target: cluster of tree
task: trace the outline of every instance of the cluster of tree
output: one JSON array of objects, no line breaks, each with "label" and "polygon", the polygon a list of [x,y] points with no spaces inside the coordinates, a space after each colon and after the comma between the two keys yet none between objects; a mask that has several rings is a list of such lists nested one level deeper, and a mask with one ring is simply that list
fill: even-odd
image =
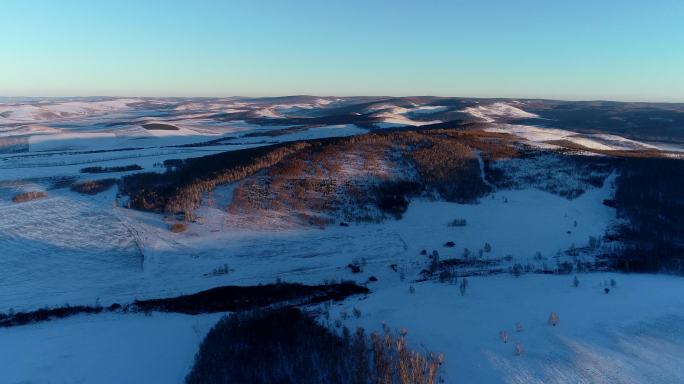
[{"label": "cluster of tree", "polygon": [[275,310],[237,313],[224,318],[209,332],[201,345],[192,369],[186,378],[186,383],[248,383],[315,384],[319,383],[342,384],[400,383],[405,384],[433,384],[438,382],[440,365],[443,361],[443,355],[415,351],[407,346],[405,332],[393,333],[385,329],[384,333],[372,333],[369,337],[361,327],[353,334],[344,328],[341,335],[336,334],[295,308],[282,308]]},{"label": "cluster of tree", "polygon": [[25,192],[17,194],[12,198],[13,203],[18,203],[30,201],[39,199],[47,197],[47,193],[43,191],[32,191],[28,192]]},{"label": "cluster of tree", "polygon": [[490,191],[490,187],[482,180],[480,165],[472,149],[455,139],[448,139],[434,138],[430,143],[409,152],[409,156],[415,161],[416,167],[422,179],[428,188],[436,190],[444,199],[461,203],[473,202]]},{"label": "cluster of tree", "polygon": [[134,164],[130,165],[122,166],[104,167],[98,166],[82,168],[80,171],[82,173],[111,173],[115,172],[134,171],[144,169],[139,165]]},{"label": "cluster of tree", "polygon": [[307,285],[295,283],[281,283],[253,286],[228,286],[218,287],[203,291],[194,294],[162,299],[138,300],[133,303],[136,310],[151,311],[173,312],[191,314],[237,311],[259,308],[284,302],[317,303],[333,300],[337,301],[356,294],[366,294],[370,292],[368,288],[357,285],[352,282],[332,283],[317,285]]},{"label": "cluster of tree", "polygon": [[684,274],[684,162],[680,160],[661,158],[631,158],[623,161],[619,167],[620,174],[616,181],[617,189],[614,202],[618,217],[627,219],[627,223],[621,227],[620,239],[626,246],[617,253],[617,267],[624,270],[635,271],[663,271]]},{"label": "cluster of tree", "polygon": [[227,152],[196,158],[191,158],[180,161],[173,167],[169,167],[164,174],[154,173],[140,173],[126,176],[122,179],[121,192],[129,196],[132,207],[136,209],[161,212],[182,213],[191,218],[193,210],[198,206],[203,194],[212,190],[218,185],[237,181],[262,169],[272,166],[287,156],[309,145],[300,141],[299,143],[267,146]]},{"label": "cluster of tree", "polygon": [[[375,210],[394,216],[400,216],[408,205],[410,196],[427,190],[436,192],[448,201],[473,202],[490,190],[489,186],[482,180],[479,163],[471,144],[480,150],[490,150],[496,152],[483,155],[492,158],[508,154],[506,145],[497,142],[502,139],[486,136],[480,137],[476,131],[442,130],[409,131],[375,133],[351,137],[313,140],[247,149],[164,163],[166,169],[165,173],[140,173],[123,177],[120,189],[122,193],[128,195],[131,207],[135,209],[182,214],[189,219],[204,195],[219,185],[251,177],[235,191],[230,211],[248,212],[253,209],[289,209],[305,218],[345,209],[350,204],[362,213]],[[360,159],[364,163],[359,172],[343,183],[340,173],[349,163]],[[410,176],[401,181],[387,175],[388,163],[393,170]]]},{"label": "cluster of tree", "polygon": [[[67,305],[51,308],[43,308],[31,311],[0,313],[0,327],[9,327],[67,317],[78,314],[87,314],[116,311],[133,312],[145,312],[154,311],[193,314],[249,310],[287,303],[296,303],[304,305],[341,300],[351,295],[370,293],[369,289],[351,282],[341,282],[327,281],[323,284],[315,285],[307,285],[295,283],[284,283],[279,281],[274,284],[270,284],[254,286],[226,286],[218,287],[188,295],[159,299],[137,300],[130,304],[122,304],[114,303],[107,307],[100,306],[99,301],[93,306],[83,305],[73,306]],[[229,266],[225,265],[214,272],[230,272]]]},{"label": "cluster of tree", "polygon": [[94,195],[105,191],[109,189],[116,184],[119,180],[111,178],[106,179],[92,180],[77,182],[71,184],[70,189],[75,192],[83,194]]}]

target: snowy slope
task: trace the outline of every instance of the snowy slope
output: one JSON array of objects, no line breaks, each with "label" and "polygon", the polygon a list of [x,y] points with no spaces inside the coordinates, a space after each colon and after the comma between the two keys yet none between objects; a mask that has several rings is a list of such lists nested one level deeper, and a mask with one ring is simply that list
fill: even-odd
[{"label": "snowy slope", "polygon": [[567,130],[520,125],[506,124],[484,129],[490,132],[509,133],[523,138],[532,143],[541,144],[554,141],[569,141],[590,149],[601,150],[660,150],[657,146],[628,139],[620,136],[605,134],[583,134]]},{"label": "snowy slope", "polygon": [[521,109],[506,103],[500,102],[496,102],[488,105],[479,105],[466,108],[460,111],[466,113],[485,122],[493,122],[503,120],[514,119],[537,118],[540,116],[527,112]]}]

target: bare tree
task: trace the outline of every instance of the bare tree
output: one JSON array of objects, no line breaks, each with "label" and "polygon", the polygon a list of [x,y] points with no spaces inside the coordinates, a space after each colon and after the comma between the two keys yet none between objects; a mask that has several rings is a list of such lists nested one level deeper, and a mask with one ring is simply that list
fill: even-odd
[{"label": "bare tree", "polygon": [[517,356],[522,356],[524,353],[524,349],[522,345],[523,344],[518,343],[517,342],[514,350],[514,354]]},{"label": "bare tree", "polygon": [[550,316],[548,321],[550,325],[555,326],[559,323],[559,317],[555,312],[551,312]]}]

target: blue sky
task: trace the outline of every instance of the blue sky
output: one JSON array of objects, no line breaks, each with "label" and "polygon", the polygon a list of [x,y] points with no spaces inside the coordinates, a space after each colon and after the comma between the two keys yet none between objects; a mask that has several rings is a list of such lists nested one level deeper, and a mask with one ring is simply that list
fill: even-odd
[{"label": "blue sky", "polygon": [[69,0],[4,0],[0,8],[0,96],[134,95],[149,96],[199,96],[312,94],[323,95],[423,95],[672,101],[684,101],[684,0],[415,0],[223,0],[150,1],[140,0],[81,1]]}]

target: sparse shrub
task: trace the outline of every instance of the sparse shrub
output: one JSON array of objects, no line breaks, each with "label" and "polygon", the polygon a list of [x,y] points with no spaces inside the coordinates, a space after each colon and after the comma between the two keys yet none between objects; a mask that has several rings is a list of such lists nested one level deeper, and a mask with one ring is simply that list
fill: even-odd
[{"label": "sparse shrub", "polygon": [[578,287],[580,283],[578,278],[576,275],[573,280],[573,285],[576,289]]},{"label": "sparse shrub", "polygon": [[450,227],[462,227],[467,225],[467,223],[466,219],[455,219],[448,223],[449,228]]},{"label": "sparse shrub", "polygon": [[410,294],[414,294],[415,293],[415,289],[413,285],[409,286],[409,292]]},{"label": "sparse shrub", "polygon": [[427,250],[423,249],[422,251],[421,249],[420,255],[427,255]]},{"label": "sparse shrub", "polygon": [[353,316],[358,319],[359,318],[361,317],[361,312],[359,308],[354,307],[352,311]]},{"label": "sparse shrub", "polygon": [[223,264],[223,265],[216,268],[212,270],[211,275],[216,276],[225,275],[233,271],[233,270],[229,268],[228,264]]},{"label": "sparse shrub", "polygon": [[361,264],[360,266],[358,263],[359,262],[354,262],[347,265],[347,266],[353,274],[357,274],[362,272]]},{"label": "sparse shrub", "polygon": [[19,203],[40,199],[45,198],[48,196],[46,192],[40,191],[32,191],[28,192],[25,192],[17,194],[11,199],[15,203]]},{"label": "sparse shrub", "polygon": [[376,282],[378,281],[377,277],[373,276],[370,276],[368,279],[369,282]]},{"label": "sparse shrub", "polygon": [[522,356],[524,353],[524,349],[522,345],[523,344],[518,343],[517,342],[514,350],[514,354],[517,356]]},{"label": "sparse shrub", "polygon": [[490,244],[489,243],[485,243],[484,246],[484,250],[486,253],[490,253],[492,250],[492,248]]},{"label": "sparse shrub", "polygon": [[446,247],[450,248],[455,246],[455,243],[452,241],[447,241],[444,245],[444,247]]},{"label": "sparse shrub", "polygon": [[470,250],[468,248],[464,248],[463,254],[463,258],[468,259],[471,255],[472,254]]},{"label": "sparse shrub", "polygon": [[610,281],[610,285],[611,287],[615,287],[617,283],[616,282],[615,280],[611,278]]},{"label": "sparse shrub", "polygon": [[184,223],[172,223],[169,228],[171,232],[175,233],[179,233],[184,232],[187,230],[187,225]]},{"label": "sparse shrub", "polygon": [[605,287],[604,290],[604,291],[607,295],[610,291],[610,288]]},{"label": "sparse shrub", "polygon": [[75,192],[82,193],[80,194],[94,195],[105,191],[109,189],[117,183],[117,179],[101,179],[99,180],[93,180],[78,182],[71,184],[70,189]]}]

